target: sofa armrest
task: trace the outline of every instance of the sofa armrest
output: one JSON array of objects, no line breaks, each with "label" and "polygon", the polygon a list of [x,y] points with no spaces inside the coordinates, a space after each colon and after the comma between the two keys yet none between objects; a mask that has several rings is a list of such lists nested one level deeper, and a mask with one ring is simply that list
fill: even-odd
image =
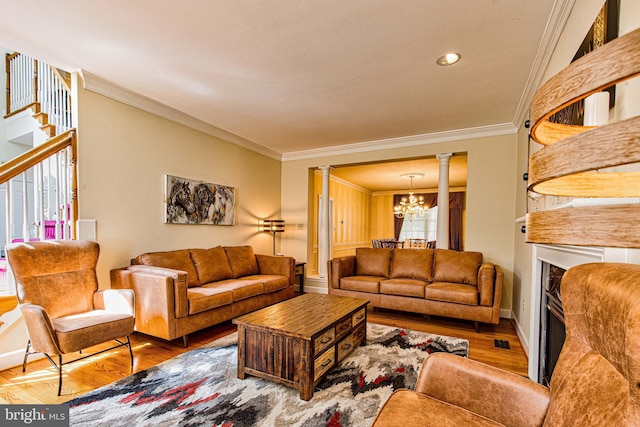
[{"label": "sofa armrest", "polygon": [[356,258],[355,255],[335,258],[328,261],[328,281],[331,287],[336,289],[340,288],[340,280],[341,278],[355,275]]},{"label": "sofa armrest", "polygon": [[129,314],[135,316],[135,292],[131,289],[109,289],[105,290],[99,290],[94,293],[94,308],[104,310],[111,312]]},{"label": "sofa armrest", "polygon": [[483,262],[478,271],[477,279],[479,299],[479,305],[491,307],[493,304],[494,289],[496,276],[496,270],[493,263]]},{"label": "sofa armrest", "polygon": [[421,369],[415,390],[440,400],[481,415],[505,425],[532,426],[542,426],[549,403],[549,389],[527,378],[475,361],[447,353],[434,353],[426,359]]},{"label": "sofa armrest", "polygon": [[294,286],[294,280],[295,260],[293,257],[283,256],[275,256],[256,254],[257,263],[261,274],[274,275],[279,275],[287,277],[289,280],[290,286]]},{"label": "sofa armrest", "polygon": [[159,267],[140,265],[133,265],[123,269],[116,269],[111,271],[111,287],[117,289],[133,289],[136,297],[136,312],[139,316],[142,312],[153,312],[167,319],[174,319],[188,316],[187,279],[187,274],[183,271]]}]

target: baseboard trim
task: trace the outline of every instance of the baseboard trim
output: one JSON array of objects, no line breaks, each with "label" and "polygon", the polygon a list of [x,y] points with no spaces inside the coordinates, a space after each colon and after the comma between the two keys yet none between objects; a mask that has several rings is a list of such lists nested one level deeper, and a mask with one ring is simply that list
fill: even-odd
[{"label": "baseboard trim", "polygon": [[500,318],[512,319],[512,315],[513,315],[512,311],[507,309],[500,309]]},{"label": "baseboard trim", "polygon": [[529,343],[525,336],[524,332],[522,330],[521,326],[512,312],[511,315],[512,313],[511,321],[514,326],[514,329],[516,333],[524,351],[526,356],[528,360],[529,358]]},{"label": "baseboard trim", "polygon": [[[23,362],[25,351],[24,349],[18,349],[6,353],[0,354],[0,371],[12,368],[17,366],[21,366]],[[35,354],[29,356],[28,361],[29,363],[44,358],[44,354]],[[28,371],[28,365],[27,368]]]}]

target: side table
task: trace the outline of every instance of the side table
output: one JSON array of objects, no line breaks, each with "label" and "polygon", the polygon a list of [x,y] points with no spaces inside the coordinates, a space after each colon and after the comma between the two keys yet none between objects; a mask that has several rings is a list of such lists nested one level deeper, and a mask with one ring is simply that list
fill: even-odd
[{"label": "side table", "polygon": [[305,268],[306,262],[296,262],[295,264],[294,277],[294,281],[298,281],[299,289],[299,293],[301,294],[303,293],[305,274]]}]

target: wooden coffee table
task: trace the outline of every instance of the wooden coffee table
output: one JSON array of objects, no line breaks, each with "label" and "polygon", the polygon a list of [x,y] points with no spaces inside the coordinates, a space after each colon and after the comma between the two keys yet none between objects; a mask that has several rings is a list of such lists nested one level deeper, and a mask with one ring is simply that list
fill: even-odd
[{"label": "wooden coffee table", "polygon": [[309,401],[312,397],[315,385],[339,362],[357,346],[366,343],[366,306],[369,300],[342,296],[308,293],[239,317],[232,321],[238,326],[238,378],[244,379],[247,374],[271,380],[299,390],[301,399]]}]

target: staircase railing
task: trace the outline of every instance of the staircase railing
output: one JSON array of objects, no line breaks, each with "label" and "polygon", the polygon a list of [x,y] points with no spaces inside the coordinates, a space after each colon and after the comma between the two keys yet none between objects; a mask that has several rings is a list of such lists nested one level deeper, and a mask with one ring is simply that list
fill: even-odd
[{"label": "staircase railing", "polygon": [[[4,203],[4,208],[0,213],[0,218],[4,218],[4,241],[0,242],[3,249],[6,243],[31,240],[64,239],[77,239],[76,220],[78,216],[77,191],[77,140],[74,128],[30,150],[19,156],[0,165],[0,193],[4,192],[4,200],[0,200],[0,206]],[[5,284],[0,283],[0,289]]]},{"label": "staircase railing", "polygon": [[48,134],[52,136],[62,133],[72,128],[71,95],[70,86],[59,70],[41,61],[19,53],[6,54],[7,91],[6,96],[7,117],[18,113],[28,108],[33,108],[35,113],[45,115],[46,119],[44,125],[55,126],[55,132]]}]

